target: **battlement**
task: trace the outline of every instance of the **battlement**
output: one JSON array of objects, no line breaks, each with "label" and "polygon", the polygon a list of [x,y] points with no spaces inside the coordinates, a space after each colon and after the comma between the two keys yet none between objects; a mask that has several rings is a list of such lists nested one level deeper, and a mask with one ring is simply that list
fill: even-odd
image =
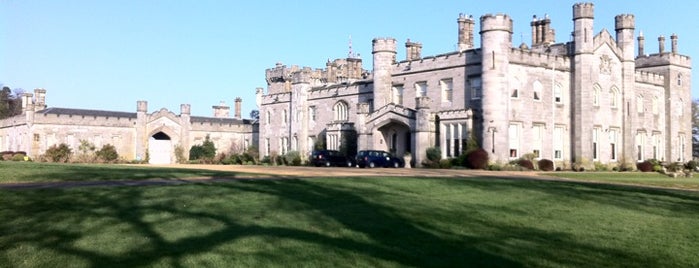
[{"label": "battlement", "polygon": [[513,31],[513,22],[510,16],[506,14],[499,13],[494,15],[492,14],[488,14],[481,16],[480,20],[481,24],[481,34],[485,32],[492,31],[506,31],[511,34]]},{"label": "battlement", "polygon": [[289,68],[281,63],[277,63],[275,67],[273,68],[266,69],[266,80],[268,84],[279,82],[284,82],[291,79],[291,74],[299,70],[298,66],[294,65]]},{"label": "battlement", "polygon": [[663,86],[665,78],[664,75],[659,74],[650,72],[640,71],[636,71],[635,74],[635,81],[638,83],[642,83],[651,84],[659,86]]},{"label": "battlement", "polygon": [[691,68],[691,58],[688,56],[667,52],[662,53],[640,56],[635,59],[636,68],[651,67],[661,66],[666,65],[674,65],[687,68]]},{"label": "battlement", "polygon": [[616,16],[615,17],[615,30],[631,29],[635,29],[635,16],[632,14],[621,14]]},{"label": "battlement", "polygon": [[510,50],[509,59],[510,63],[515,64],[529,65],[534,66],[550,68],[554,66],[558,70],[569,71],[571,64],[570,57],[564,56],[548,53],[543,53],[537,52],[530,50],[525,50],[518,48],[513,48]]},{"label": "battlement", "polygon": [[397,43],[396,39],[392,38],[386,38],[380,37],[382,38],[374,38],[372,41],[372,53],[385,52],[389,52],[396,53],[397,49]]},{"label": "battlement", "polygon": [[392,69],[392,74],[419,72],[427,71],[437,69],[441,69],[453,67],[463,67],[465,63],[474,64],[479,63],[482,59],[480,53],[480,49],[472,49],[461,52],[454,52],[424,57],[418,60],[409,61],[411,60],[402,61],[395,64]]},{"label": "battlement", "polygon": [[594,19],[594,4],[592,3],[578,3],[573,6],[573,20],[582,19],[584,18],[589,19]]}]

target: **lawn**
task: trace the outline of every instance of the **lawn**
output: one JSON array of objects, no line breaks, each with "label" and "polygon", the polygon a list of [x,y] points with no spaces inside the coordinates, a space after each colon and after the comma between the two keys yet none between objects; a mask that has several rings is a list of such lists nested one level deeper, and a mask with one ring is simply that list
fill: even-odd
[{"label": "lawn", "polygon": [[699,174],[697,174],[692,178],[680,177],[674,178],[655,172],[571,172],[556,172],[554,173],[542,173],[546,175],[583,181],[610,183],[632,185],[649,186],[680,189],[695,190],[699,190]]},{"label": "lawn", "polygon": [[251,180],[159,186],[0,190],[0,267],[132,267],[136,266],[163,267],[284,267],[297,266],[330,267],[476,266],[599,267],[687,267],[695,265],[699,255],[699,193],[693,192],[583,183],[485,178],[454,179],[398,178],[317,178],[292,180]]},{"label": "lawn", "polygon": [[72,164],[50,163],[0,161],[0,183],[15,183],[78,181],[107,181],[130,180],[167,179],[175,179],[197,177],[234,177],[240,173],[194,169],[164,168],[154,168],[146,165],[140,166],[128,165]]}]

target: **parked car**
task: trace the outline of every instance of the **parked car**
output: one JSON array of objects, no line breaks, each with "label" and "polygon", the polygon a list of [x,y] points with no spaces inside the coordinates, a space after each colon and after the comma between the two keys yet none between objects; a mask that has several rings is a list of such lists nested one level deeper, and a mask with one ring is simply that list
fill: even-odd
[{"label": "parked car", "polygon": [[325,167],[336,166],[350,167],[354,166],[353,161],[338,151],[334,150],[317,150],[312,152],[311,157],[311,164],[315,166],[327,166]]},{"label": "parked car", "polygon": [[358,152],[355,161],[358,167],[364,168],[365,167],[373,168],[376,167],[392,167],[396,168],[405,166],[403,159],[397,157],[385,151],[373,150],[363,150]]}]

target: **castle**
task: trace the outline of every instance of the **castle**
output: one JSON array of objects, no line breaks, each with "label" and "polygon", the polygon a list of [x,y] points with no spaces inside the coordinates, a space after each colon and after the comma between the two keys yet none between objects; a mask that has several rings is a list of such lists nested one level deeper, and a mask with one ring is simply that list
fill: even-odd
[{"label": "castle", "polygon": [[188,158],[190,146],[202,144],[208,135],[219,151],[232,152],[241,152],[249,146],[257,143],[257,126],[253,120],[243,119],[241,115],[242,98],[235,99],[234,117],[229,117],[230,107],[223,103],[213,106],[213,117],[190,116],[190,105],[182,103],[179,115],[162,108],[149,114],[147,101],[138,101],[136,112],[124,112],[46,107],[46,89],[35,89],[33,93],[25,93],[22,97],[22,114],[6,119],[0,120],[0,151],[22,151],[32,158],[41,155],[50,147],[62,143],[66,144],[76,153],[82,141],[87,141],[99,148],[107,143],[113,145],[120,156],[127,160],[147,160],[153,164],[168,164],[176,162],[176,147],[184,149],[181,156]]},{"label": "castle", "polygon": [[260,109],[259,132],[259,148],[262,156],[297,151],[306,156],[320,140],[329,149],[340,149],[344,137],[356,132],[358,149],[376,149],[390,151],[400,155],[410,152],[415,165],[423,162],[427,148],[439,146],[443,157],[455,157],[464,153],[467,142],[472,139],[489,152],[491,161],[506,162],[530,153],[540,159],[549,159],[560,165],[576,163],[631,163],[651,158],[667,161],[688,161],[691,157],[691,59],[678,53],[678,36],[671,35],[671,49],[665,52],[665,37],[658,37],[658,53],[646,54],[644,35],[636,36],[634,15],[623,14],[615,17],[615,37],[605,29],[594,34],[594,4],[580,3],[573,6],[574,31],[570,42],[555,44],[555,32],[548,17],[534,19],[530,22],[532,39],[530,46],[512,44],[513,20],[506,14],[480,16],[480,47],[474,46],[475,19],[462,15],[458,16],[458,50],[434,56],[421,56],[422,43],[408,40],[405,44],[406,59],[396,60],[397,41],[392,38],[377,38],[372,41],[373,66],[371,71],[362,69],[362,60],[354,56],[327,62],[324,70],[278,64],[266,72],[267,90],[257,88],[257,101]]}]

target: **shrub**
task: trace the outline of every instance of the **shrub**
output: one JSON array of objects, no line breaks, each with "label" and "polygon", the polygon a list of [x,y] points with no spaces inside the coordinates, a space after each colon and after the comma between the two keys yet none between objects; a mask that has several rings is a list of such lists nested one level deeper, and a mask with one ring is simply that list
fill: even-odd
[{"label": "shrub", "polygon": [[174,150],[176,158],[176,162],[180,164],[182,164],[186,162],[186,159],[184,155],[184,148],[180,145],[179,144],[175,146]]},{"label": "shrub", "polygon": [[450,159],[443,159],[439,161],[439,168],[446,169],[450,169],[452,167]]},{"label": "shrub", "polygon": [[109,144],[105,144],[99,150],[95,152],[95,154],[99,160],[110,163],[116,161],[119,157],[119,156],[116,149],[113,145]]},{"label": "shrub", "polygon": [[531,160],[524,158],[520,159],[519,158],[517,165],[518,165],[529,170],[534,170],[534,166]]},{"label": "shrub", "polygon": [[190,160],[203,159],[210,161],[213,160],[216,155],[216,149],[214,143],[210,139],[209,135],[206,135],[204,142],[200,145],[195,145],[190,148]]},{"label": "shrub", "polygon": [[14,154],[11,159],[13,161],[24,161],[25,155],[21,154]]},{"label": "shrub", "polygon": [[539,169],[542,171],[553,171],[554,169],[553,161],[546,159],[542,159],[538,161]]},{"label": "shrub", "polygon": [[473,169],[486,169],[488,164],[489,156],[488,157],[488,152],[486,151],[482,148],[478,148],[478,149],[472,151],[467,154],[465,163],[463,164],[467,167]]},{"label": "shrub", "polygon": [[47,149],[44,155],[47,160],[53,162],[60,162],[65,163],[69,161],[72,154],[72,150],[64,143],[62,143],[58,145],[53,145]]},{"label": "shrub", "polygon": [[300,154],[298,151],[289,151],[284,155],[283,159],[286,165],[295,166],[299,166],[301,165],[301,161]]},{"label": "shrub", "polygon": [[426,156],[429,161],[438,162],[440,159],[441,161],[441,151],[440,147],[428,147],[426,151]]},{"label": "shrub", "polygon": [[653,170],[653,164],[649,161],[648,160],[638,163],[637,164],[637,169],[641,171],[642,172],[649,172]]},{"label": "shrub", "polygon": [[690,160],[685,164],[685,168],[692,171],[696,171],[697,167],[699,166],[699,162],[698,162],[694,160]]}]

